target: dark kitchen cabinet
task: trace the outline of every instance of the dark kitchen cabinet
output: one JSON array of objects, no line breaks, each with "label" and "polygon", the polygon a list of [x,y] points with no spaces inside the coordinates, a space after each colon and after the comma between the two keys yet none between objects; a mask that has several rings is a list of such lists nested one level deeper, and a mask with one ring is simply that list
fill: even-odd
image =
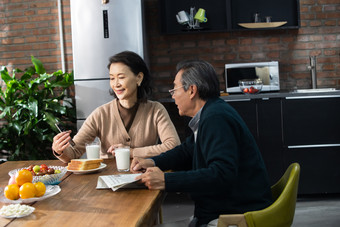
[{"label": "dark kitchen cabinet", "polygon": [[284,170],[283,167],[283,156],[282,149],[277,149],[278,146],[282,145],[281,120],[281,99],[249,99],[245,98],[243,99],[227,100],[228,103],[236,109],[247,125],[254,137],[259,147],[268,171],[271,184],[274,184],[282,175]]},{"label": "dark kitchen cabinet", "polygon": [[340,148],[340,95],[319,95],[317,96],[296,96],[273,98],[254,98],[250,99],[246,102],[241,102],[239,97],[233,100],[232,96],[226,99],[241,115],[255,137],[262,154],[269,173],[271,184],[278,180],[288,166],[294,162],[298,162],[301,166],[301,171],[299,189],[299,194],[340,193]]},{"label": "dark kitchen cabinet", "polygon": [[340,147],[313,147],[309,148],[296,148],[284,149],[286,166],[288,166],[288,163],[298,162],[301,167],[299,187],[299,194],[312,194],[335,193],[340,193],[340,183],[339,185],[340,177]]},{"label": "dark kitchen cabinet", "polygon": [[320,193],[340,193],[340,129],[340,97],[325,97],[315,96],[317,97],[302,98],[296,97],[284,99],[282,108],[283,112],[283,138],[286,161],[285,166],[292,162],[299,162],[301,166],[301,171],[299,193],[303,194]]},{"label": "dark kitchen cabinet", "polygon": [[[271,29],[295,29],[300,27],[300,17],[299,0],[216,0],[164,0],[159,0],[160,10],[161,32],[167,34],[207,32],[225,32],[238,30]],[[181,25],[177,22],[176,15],[179,12],[183,10],[190,13],[190,7],[195,7],[196,10],[202,8],[206,10],[206,16],[209,21],[200,24],[200,29],[195,30],[191,29],[187,29],[187,26]],[[260,14],[260,20],[264,22],[266,16],[270,16],[272,22],[287,22],[283,25],[278,27],[265,27],[269,24],[255,28],[246,28],[238,24],[253,23],[255,13]],[[256,24],[257,26],[262,24]]]},{"label": "dark kitchen cabinet", "polygon": [[[225,101],[235,108],[244,120],[256,140],[269,173],[270,183],[273,184],[282,176],[285,170],[291,163],[296,162],[300,163],[301,169],[299,188],[299,194],[311,194],[340,193],[340,92],[332,95],[325,94],[321,95],[311,95],[301,96],[282,93],[269,98],[264,94],[251,96],[241,95],[231,95],[222,97]],[[192,133],[187,125],[190,119],[178,116],[178,111],[174,103],[165,104],[168,110],[170,115],[174,122],[177,129],[183,136]]]},{"label": "dark kitchen cabinet", "polygon": [[239,99],[227,101],[239,114],[243,119],[252,133],[256,140],[258,139],[258,131],[257,120],[256,101],[251,99],[245,98],[243,99]]},{"label": "dark kitchen cabinet", "polygon": [[340,98],[336,97],[330,97],[326,96],[322,97],[318,96],[313,96],[308,98],[292,97],[285,98],[283,102],[283,119],[284,141],[285,145],[289,146],[306,145],[335,144],[339,143],[340,137]]},{"label": "dark kitchen cabinet", "polygon": [[267,168],[269,173],[270,181],[271,185],[275,183],[279,180],[286,168],[285,167],[283,162],[284,158],[283,150],[281,149],[282,145],[282,138],[281,121],[282,117],[281,112],[281,99],[276,98],[266,99],[258,99],[257,109],[258,117],[258,129],[259,133],[258,144],[264,159]]}]

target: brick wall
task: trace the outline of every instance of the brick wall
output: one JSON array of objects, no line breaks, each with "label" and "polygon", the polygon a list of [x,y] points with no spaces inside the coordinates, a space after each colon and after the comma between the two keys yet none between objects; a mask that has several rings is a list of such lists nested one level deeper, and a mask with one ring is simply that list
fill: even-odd
[{"label": "brick wall", "polygon": [[[170,97],[167,91],[172,87],[175,66],[177,62],[183,59],[203,59],[212,63],[220,76],[221,84],[221,89],[224,89],[223,77],[224,69],[224,64],[228,63],[277,60],[280,64],[281,89],[298,87],[307,88],[311,86],[310,73],[305,66],[309,64],[309,56],[317,55],[317,74],[319,87],[335,87],[340,88],[340,4],[339,0],[300,0],[301,20],[301,28],[294,30],[249,31],[220,33],[203,33],[172,35],[164,35],[160,33],[159,13],[157,0],[145,0],[146,29],[150,67],[154,78],[155,92],[155,98],[161,98]],[[57,0],[1,0],[0,5],[0,65],[23,69],[30,64],[30,54],[42,60],[48,72],[61,69]],[[65,46],[66,71],[70,72],[72,68],[72,54],[69,0],[62,0]]]},{"label": "brick wall", "polygon": [[[0,65],[6,65],[10,71],[13,68],[24,69],[31,64],[30,56],[32,55],[39,59],[43,62],[44,66],[48,72],[52,72],[61,69],[61,52],[59,32],[58,11],[58,7],[57,0],[1,0],[0,3]],[[69,0],[62,0],[63,18],[65,45],[64,52],[65,50],[66,70],[69,73],[72,69],[72,55],[71,32],[70,13]]]}]

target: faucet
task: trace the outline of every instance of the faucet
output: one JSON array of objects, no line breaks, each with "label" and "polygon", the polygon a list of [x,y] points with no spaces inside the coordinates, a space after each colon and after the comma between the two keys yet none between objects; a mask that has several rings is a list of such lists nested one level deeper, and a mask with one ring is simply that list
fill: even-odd
[{"label": "faucet", "polygon": [[315,89],[317,88],[317,83],[316,68],[316,56],[310,56],[310,65],[306,67],[311,71],[312,84],[312,88]]}]

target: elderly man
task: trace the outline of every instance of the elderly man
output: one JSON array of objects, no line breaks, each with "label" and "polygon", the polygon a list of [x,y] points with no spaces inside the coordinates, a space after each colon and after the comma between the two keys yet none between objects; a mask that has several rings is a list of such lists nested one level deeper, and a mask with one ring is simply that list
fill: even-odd
[{"label": "elderly man", "polygon": [[[146,171],[138,178],[150,189],[159,189],[171,192],[188,192],[195,203],[194,217],[189,226],[207,226],[208,222],[216,223],[220,214],[242,213],[265,208],[271,204],[271,193],[266,169],[261,155],[254,139],[243,120],[231,106],[219,98],[219,82],[214,68],[208,63],[204,61],[184,61],[177,64],[177,72],[174,82],[174,88],[169,91],[177,106],[180,115],[192,117],[189,126],[193,132],[192,136],[188,137],[185,142],[171,150],[150,159],[135,158],[130,166],[133,171]],[[173,171],[164,173],[167,169]]]}]

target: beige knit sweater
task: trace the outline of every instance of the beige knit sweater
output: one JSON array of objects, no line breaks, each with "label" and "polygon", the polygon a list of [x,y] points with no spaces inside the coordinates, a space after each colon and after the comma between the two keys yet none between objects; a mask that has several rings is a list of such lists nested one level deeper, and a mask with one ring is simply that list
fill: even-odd
[{"label": "beige knit sweater", "polygon": [[[70,145],[59,157],[56,153],[54,153],[57,158],[66,163],[73,159],[80,158],[85,151],[85,143],[93,141],[95,137],[99,137],[101,141],[101,158],[113,158],[111,154],[106,152],[112,144],[122,144],[129,145],[133,151],[133,156],[144,157],[152,157],[175,147],[181,143],[175,128],[164,106],[158,102],[152,101],[148,101],[145,103],[140,103],[134,120],[129,131],[127,132],[121,119],[117,105],[117,99],[116,99],[95,109],[86,120],[73,139],[76,145],[73,149]],[[158,143],[159,139],[162,143]]]}]

